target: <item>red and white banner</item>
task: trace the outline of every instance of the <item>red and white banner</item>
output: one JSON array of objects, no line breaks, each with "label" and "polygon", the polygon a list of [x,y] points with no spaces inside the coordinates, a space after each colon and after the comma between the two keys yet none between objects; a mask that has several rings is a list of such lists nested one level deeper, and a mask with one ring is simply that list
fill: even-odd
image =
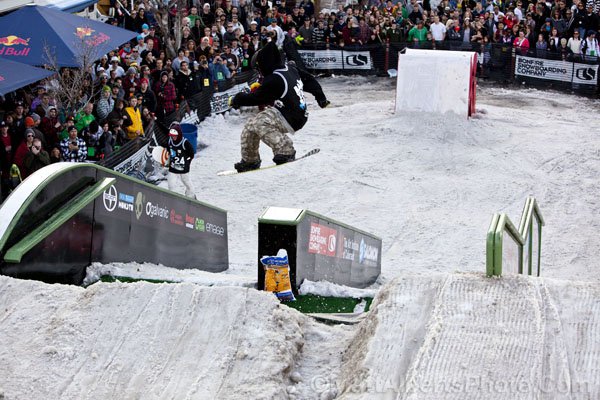
[{"label": "red and white banner", "polygon": [[308,251],[310,253],[323,255],[332,257],[336,257],[337,239],[337,230],[315,223],[311,223],[311,227],[309,240]]}]

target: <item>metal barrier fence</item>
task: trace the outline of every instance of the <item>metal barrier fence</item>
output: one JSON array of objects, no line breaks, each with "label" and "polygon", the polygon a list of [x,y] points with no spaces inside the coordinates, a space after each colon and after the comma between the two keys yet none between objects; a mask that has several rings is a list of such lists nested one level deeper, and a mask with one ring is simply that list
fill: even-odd
[{"label": "metal barrier fence", "polygon": [[325,44],[305,44],[298,50],[308,70],[316,74],[366,74],[387,76],[389,70],[398,68],[398,54],[406,48],[418,48],[432,50],[470,51],[478,54],[478,77],[503,84],[510,83],[523,83],[543,89],[552,89],[592,96],[598,95],[598,56],[589,57],[572,55],[565,51],[539,51],[534,48],[524,51],[515,48],[512,44],[486,43],[474,43],[450,41],[432,42],[405,42],[346,46],[342,47]]}]

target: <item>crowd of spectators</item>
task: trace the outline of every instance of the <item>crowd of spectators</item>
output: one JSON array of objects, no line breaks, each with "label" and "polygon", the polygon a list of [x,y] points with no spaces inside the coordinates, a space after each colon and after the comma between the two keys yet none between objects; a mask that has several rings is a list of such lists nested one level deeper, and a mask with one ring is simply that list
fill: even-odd
[{"label": "crowd of spectators", "polygon": [[430,0],[383,1],[375,0],[361,7],[340,7],[336,12],[319,14],[298,22],[296,9],[286,15],[280,25],[301,43],[316,46],[342,47],[389,43],[400,43],[423,48],[473,49],[489,57],[492,44],[512,45],[517,48],[520,54],[529,54],[538,57],[572,60],[580,59],[597,61],[599,53],[597,34],[600,23],[600,1],[569,0],[539,1],[516,0],[508,1],[443,0],[433,6]]},{"label": "crowd of spectators", "polygon": [[[22,90],[5,97],[0,107],[3,112],[0,130],[3,145],[0,152],[3,182],[7,178],[10,165],[17,164],[23,178],[48,163],[63,161],[79,162],[106,156],[128,141],[142,135],[155,118],[163,118],[176,110],[180,102],[204,90],[219,90],[231,77],[251,69],[251,60],[254,53],[274,37],[273,32],[290,35],[301,48],[325,46],[332,48],[365,46],[370,44],[405,43],[420,47],[457,47],[480,45],[486,58],[493,43],[512,45],[524,54],[534,52],[539,57],[555,55],[564,59],[597,58],[600,51],[596,35],[600,22],[600,0],[563,0],[530,2],[526,0],[501,1],[444,0],[432,6],[431,0],[370,0],[317,13],[313,0],[292,1],[280,0],[212,0],[208,2],[189,0],[179,15],[173,8],[169,15],[172,20],[181,16],[181,35],[161,31],[148,0],[135,0],[131,10],[114,1],[114,16],[106,22],[137,32],[136,38],[103,56],[87,72],[76,111],[65,109],[53,95],[56,79],[52,77],[40,83],[33,91]],[[166,43],[178,37],[177,55],[169,58]],[[71,70],[63,69],[60,74],[69,74]]]}]

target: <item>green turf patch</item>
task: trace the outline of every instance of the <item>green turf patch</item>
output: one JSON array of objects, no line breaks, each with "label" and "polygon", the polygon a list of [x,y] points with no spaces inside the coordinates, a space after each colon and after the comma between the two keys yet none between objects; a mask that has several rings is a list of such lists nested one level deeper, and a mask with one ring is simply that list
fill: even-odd
[{"label": "green turf patch", "polygon": [[115,282],[130,283],[138,282],[161,283],[177,283],[171,281],[151,279],[125,277],[119,276],[103,275],[100,279],[101,282],[106,282],[111,283]]},{"label": "green turf patch", "polygon": [[307,295],[296,295],[296,301],[286,302],[284,304],[303,313],[352,313],[356,305],[360,303],[363,299],[366,301],[365,311],[368,311],[373,299],[371,298],[357,298],[348,298],[328,297],[309,294]]},{"label": "green turf patch", "polygon": [[[347,298],[329,297],[309,294],[307,295],[296,295],[296,301],[283,303],[303,313],[353,313],[356,306],[362,301],[366,300],[365,312],[368,311],[372,302],[373,298]],[[103,275],[100,279],[101,282],[114,283],[112,282],[131,283],[137,282],[162,283],[178,283],[170,281],[151,279],[135,278],[119,276]]]}]

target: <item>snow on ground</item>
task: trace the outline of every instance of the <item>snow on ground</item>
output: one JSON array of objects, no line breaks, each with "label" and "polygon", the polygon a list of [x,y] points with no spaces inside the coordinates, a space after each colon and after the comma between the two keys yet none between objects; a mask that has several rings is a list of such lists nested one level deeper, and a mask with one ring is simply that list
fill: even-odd
[{"label": "snow on ground", "polygon": [[[372,399],[500,399],[559,398],[587,399],[600,397],[600,288],[595,262],[599,249],[600,207],[598,201],[600,163],[598,101],[558,93],[485,87],[478,90],[478,116],[469,121],[450,115],[393,114],[394,82],[385,78],[339,77],[321,80],[333,106],[320,110],[313,101],[309,123],[293,139],[299,153],[320,146],[321,154],[284,167],[236,176],[218,177],[215,172],[230,168],[239,158],[239,135],[250,110],[209,118],[200,127],[199,140],[206,145],[191,166],[198,199],[228,210],[230,269],[224,274],[171,270],[151,264],[95,264],[88,273],[90,283],[103,273],[177,281],[181,284],[93,284],[86,289],[0,278],[0,393],[7,400],[38,398],[84,399],[88,398],[199,399],[213,398]],[[370,312],[358,325],[328,327],[277,303],[269,294],[256,292],[257,216],[268,206],[306,208],[383,237],[382,276],[377,284],[362,293],[379,291]],[[545,220],[542,254],[542,278],[512,277],[485,278],[485,237],[493,212],[507,212],[516,223],[528,194],[537,197]],[[353,290],[316,282],[306,286],[309,292],[354,296]],[[261,152],[264,165],[273,157],[263,145]]]},{"label": "snow on ground", "polygon": [[[325,91],[334,104],[331,108],[319,109],[316,103],[309,104],[310,116],[307,125],[293,137],[298,153],[320,146],[321,153],[303,161],[280,168],[230,177],[215,176],[217,171],[229,169],[240,159],[239,138],[244,121],[251,113],[211,117],[200,125],[199,140],[208,145],[192,163],[192,179],[199,199],[229,211],[230,262],[235,273],[255,275],[257,252],[257,217],[268,206],[305,208],[366,230],[383,238],[383,281],[411,272],[485,271],[485,236],[494,212],[506,212],[517,224],[527,195],[537,197],[547,225],[543,231],[543,276],[569,279],[600,280],[593,263],[600,249],[597,233],[600,228],[600,203],[596,200],[600,189],[600,151],[598,138],[600,102],[575,96],[531,90],[514,90],[484,87],[478,91],[478,117],[469,121],[450,115],[443,116],[412,113],[394,114],[394,80],[354,77],[322,79]],[[263,164],[273,163],[271,151],[261,144]]]}]

